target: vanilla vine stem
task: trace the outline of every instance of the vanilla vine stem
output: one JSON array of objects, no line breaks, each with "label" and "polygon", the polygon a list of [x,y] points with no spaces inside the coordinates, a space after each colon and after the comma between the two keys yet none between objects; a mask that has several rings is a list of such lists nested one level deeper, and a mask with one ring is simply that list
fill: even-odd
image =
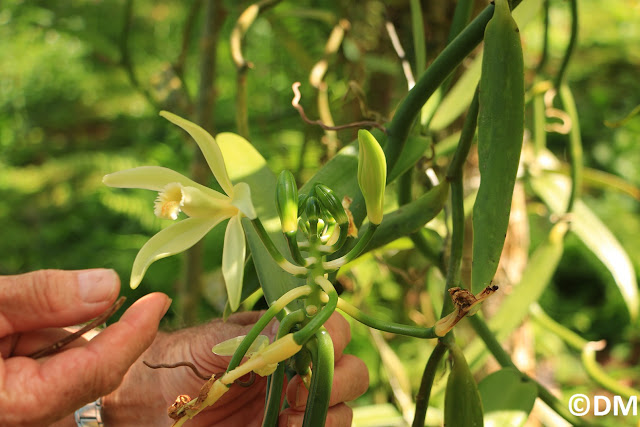
[{"label": "vanilla vine stem", "polygon": [[[489,5],[442,51],[427,69],[399,106],[392,120],[387,129],[387,143],[384,150],[387,162],[387,170],[391,173],[401,154],[413,123],[425,103],[441,84],[472,51],[483,40],[485,27],[493,15],[494,5]],[[512,9],[518,6],[522,0],[513,0]]]}]

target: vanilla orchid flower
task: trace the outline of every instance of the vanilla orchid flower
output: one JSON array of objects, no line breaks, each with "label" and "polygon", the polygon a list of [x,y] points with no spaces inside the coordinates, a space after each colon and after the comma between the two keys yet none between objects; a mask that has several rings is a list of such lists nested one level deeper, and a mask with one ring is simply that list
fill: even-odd
[{"label": "vanilla orchid flower", "polygon": [[222,221],[229,219],[225,234],[222,262],[222,271],[231,308],[234,312],[240,304],[246,249],[245,237],[241,222],[243,215],[253,220],[257,216],[251,200],[250,187],[245,183],[232,184],[227,172],[221,150],[212,136],[201,127],[172,113],[162,111],[160,115],[180,127],[191,135],[198,145],[224,194],[202,185],[168,168],[153,166],[139,167],[106,175],[102,180],[107,186],[122,188],[138,188],[158,191],[154,212],[160,218],[176,220],[181,211],[189,217],[160,231],[141,248],[133,264],[130,285],[135,289],[140,283],[149,266],[155,261],[187,250],[199,241],[212,229]]}]

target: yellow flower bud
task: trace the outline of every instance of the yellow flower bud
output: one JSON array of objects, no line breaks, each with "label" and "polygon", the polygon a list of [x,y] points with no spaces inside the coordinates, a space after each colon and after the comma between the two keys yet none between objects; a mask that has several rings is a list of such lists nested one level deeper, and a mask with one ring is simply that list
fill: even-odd
[{"label": "yellow flower bud", "polygon": [[369,221],[373,224],[380,224],[383,218],[384,200],[384,194],[386,183],[386,159],[383,151],[378,142],[370,132],[366,130],[359,130],[358,134],[359,148],[358,171],[358,182],[361,190],[364,197]]},{"label": "yellow flower bud", "polygon": [[290,171],[284,170],[279,175],[276,187],[276,205],[282,228],[282,233],[296,233],[298,226],[298,192],[294,176]]}]

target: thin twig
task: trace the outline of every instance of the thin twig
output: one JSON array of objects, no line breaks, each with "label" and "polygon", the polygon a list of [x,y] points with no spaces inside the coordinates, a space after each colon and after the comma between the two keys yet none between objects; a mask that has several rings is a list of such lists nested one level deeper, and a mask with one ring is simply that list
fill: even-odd
[{"label": "thin twig", "polygon": [[87,332],[95,328],[104,323],[124,304],[126,297],[122,296],[106,311],[77,331],[61,339],[56,342],[41,349],[26,356],[31,358],[36,359],[52,355],[60,351],[64,347],[79,338]]},{"label": "thin twig", "polygon": [[189,367],[193,371],[195,375],[204,380],[208,380],[212,377],[203,374],[199,371],[193,363],[184,361],[171,364],[159,364],[155,365],[150,363],[146,361],[143,361],[143,364],[152,369],[168,368],[170,369],[180,367]]},{"label": "thin twig", "polygon": [[301,82],[296,82],[291,86],[294,93],[294,97],[292,101],[292,105],[299,113],[301,117],[306,123],[319,126],[326,130],[334,130],[336,131],[353,128],[374,127],[386,133],[386,128],[377,122],[371,121],[360,121],[338,126],[328,126],[320,120],[311,121],[306,115],[303,108],[299,103],[301,96],[299,89]]},{"label": "thin twig", "polygon": [[[171,369],[179,367],[188,367],[193,371],[195,375],[204,380],[209,381],[212,377],[201,373],[193,363],[185,361],[178,362],[171,364],[152,364],[146,361],[143,361],[143,364],[152,369],[157,369],[166,368]],[[243,387],[248,387],[252,385],[255,381],[255,372],[250,372],[248,381],[242,381],[238,379],[233,382]],[[213,374],[213,377],[217,377],[224,374],[224,370],[223,372]]]}]

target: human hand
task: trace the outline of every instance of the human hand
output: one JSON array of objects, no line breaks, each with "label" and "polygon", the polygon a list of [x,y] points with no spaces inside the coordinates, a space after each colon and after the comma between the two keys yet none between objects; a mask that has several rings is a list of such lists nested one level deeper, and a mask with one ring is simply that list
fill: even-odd
[{"label": "human hand", "polygon": [[[166,411],[178,395],[185,394],[195,398],[205,381],[187,368],[161,369],[154,371],[142,364],[142,360],[154,364],[171,364],[184,361],[193,363],[201,373],[208,375],[225,372],[230,358],[214,355],[210,349],[217,343],[247,333],[263,313],[255,312],[233,314],[225,323],[218,318],[206,324],[167,334],[160,333],[152,345],[126,375],[121,388],[103,399],[105,424],[119,425],[134,420],[136,426],[159,426],[171,424]],[[342,354],[350,339],[350,329],[346,319],[335,313],[325,325],[333,341],[336,367],[326,426],[351,426],[352,411],[344,402],[355,399],[367,390],[368,384],[368,371],[363,362],[354,356]],[[235,383],[218,402],[188,422],[187,426],[212,426],[261,425],[264,409],[266,379],[256,375],[255,382],[247,388]],[[286,387],[286,397],[290,406],[280,415],[279,426],[301,426],[308,393],[300,378],[296,375]],[[263,333],[273,337],[277,330],[276,324],[272,322]]]},{"label": "human hand", "polygon": [[119,293],[119,280],[114,270],[95,269],[78,271],[43,270],[21,275],[0,277],[0,383],[0,425],[23,426],[47,426],[60,420],[60,425],[75,425],[71,414],[80,407],[110,392],[116,388],[131,365],[153,341],[160,320],[171,302],[166,295],[155,293],[141,298],[126,311],[118,322],[108,327],[90,341],[78,339],[55,355],[35,360],[25,356],[57,341],[70,333],[60,328],[85,322],[98,316],[110,307]]}]

